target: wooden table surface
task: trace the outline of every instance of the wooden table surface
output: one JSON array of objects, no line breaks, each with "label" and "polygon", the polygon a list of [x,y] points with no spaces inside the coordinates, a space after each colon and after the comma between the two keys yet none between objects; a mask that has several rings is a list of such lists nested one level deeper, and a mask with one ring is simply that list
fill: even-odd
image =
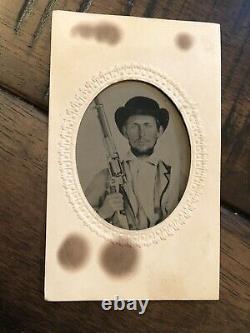
[{"label": "wooden table surface", "polygon": [[[0,333],[18,333],[111,332],[190,332],[194,333],[219,332],[250,332],[250,192],[249,178],[250,162],[250,119],[249,114],[250,60],[250,0],[155,0],[95,0],[91,1],[69,0],[1,0],[0,5],[0,165],[1,175],[0,200]],[[43,298],[46,204],[48,99],[51,11],[55,9],[110,14],[152,17],[171,19],[203,21],[220,23],[222,35],[222,127],[221,224],[221,264],[220,301],[188,301],[184,302],[162,301],[151,301],[144,315],[140,317],[136,311],[103,311],[100,302],[45,302]]]}]

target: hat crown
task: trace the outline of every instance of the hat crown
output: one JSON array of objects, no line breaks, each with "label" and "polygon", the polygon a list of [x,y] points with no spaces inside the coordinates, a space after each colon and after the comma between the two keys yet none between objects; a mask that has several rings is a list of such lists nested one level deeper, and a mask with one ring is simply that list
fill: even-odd
[{"label": "hat crown", "polygon": [[145,109],[150,110],[148,109],[155,110],[159,110],[159,106],[157,102],[154,100],[150,98],[141,96],[137,96],[132,98],[125,104],[126,109],[127,108],[132,109]]},{"label": "hat crown", "polygon": [[168,124],[169,118],[169,114],[167,110],[160,108],[158,103],[154,100],[148,97],[136,96],[127,101],[124,107],[120,107],[116,110],[115,115],[115,121],[121,133],[123,134],[122,127],[125,122],[130,116],[137,115],[149,115],[154,117],[159,123],[163,128],[165,130]]}]

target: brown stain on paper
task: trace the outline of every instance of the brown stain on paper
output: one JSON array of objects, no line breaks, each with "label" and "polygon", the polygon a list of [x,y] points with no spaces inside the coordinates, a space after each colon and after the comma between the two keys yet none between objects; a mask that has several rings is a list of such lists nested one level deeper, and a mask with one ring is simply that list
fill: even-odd
[{"label": "brown stain on paper", "polygon": [[86,241],[82,238],[82,236],[75,234],[71,234],[64,240],[59,249],[57,255],[58,260],[60,264],[64,269],[71,270],[77,270],[81,268],[85,263],[88,257],[89,251]]},{"label": "brown stain on paper", "polygon": [[194,41],[192,36],[190,34],[186,33],[182,32],[184,33],[180,33],[177,35],[175,40],[178,47],[182,50],[186,51],[193,47],[193,43]]},{"label": "brown stain on paper", "polygon": [[138,251],[135,247],[130,244],[118,244],[108,243],[103,249],[100,259],[100,263],[104,270],[111,275],[118,277],[121,277],[130,273],[134,271],[138,261]]},{"label": "brown stain on paper", "polygon": [[110,45],[115,45],[120,41],[121,37],[121,31],[116,25],[109,23],[103,22],[96,25],[86,24],[79,24],[75,26],[71,29],[71,35],[74,36],[80,36],[83,38],[90,39],[92,38],[99,42],[102,42],[107,43]]}]

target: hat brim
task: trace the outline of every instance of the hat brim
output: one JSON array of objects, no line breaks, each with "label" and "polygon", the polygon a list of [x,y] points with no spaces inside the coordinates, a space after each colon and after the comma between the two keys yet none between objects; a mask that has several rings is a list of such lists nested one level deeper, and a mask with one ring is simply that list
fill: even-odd
[{"label": "hat brim", "polygon": [[121,107],[116,110],[115,115],[115,121],[117,126],[121,133],[122,133],[122,128],[128,118],[133,115],[148,115],[152,116],[159,121],[160,126],[162,126],[164,131],[167,127],[169,122],[169,113],[166,109],[162,108],[158,109],[159,110],[151,109],[142,109],[138,108],[136,109],[132,109],[125,107]]}]

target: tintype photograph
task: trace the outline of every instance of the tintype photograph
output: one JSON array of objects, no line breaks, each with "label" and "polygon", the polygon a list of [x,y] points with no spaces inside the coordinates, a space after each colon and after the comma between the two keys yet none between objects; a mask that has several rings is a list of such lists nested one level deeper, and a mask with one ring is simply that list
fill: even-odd
[{"label": "tintype photograph", "polygon": [[132,230],[140,230],[150,228],[165,220],[173,211],[181,200],[187,185],[190,168],[190,158],[191,154],[189,137],[182,117],[173,101],[156,87],[152,85],[141,81],[131,80],[119,82],[109,86],[95,97],[84,114],[78,132],[76,146],[76,161],[79,180],[85,196],[92,207],[106,222],[120,228]]}]

